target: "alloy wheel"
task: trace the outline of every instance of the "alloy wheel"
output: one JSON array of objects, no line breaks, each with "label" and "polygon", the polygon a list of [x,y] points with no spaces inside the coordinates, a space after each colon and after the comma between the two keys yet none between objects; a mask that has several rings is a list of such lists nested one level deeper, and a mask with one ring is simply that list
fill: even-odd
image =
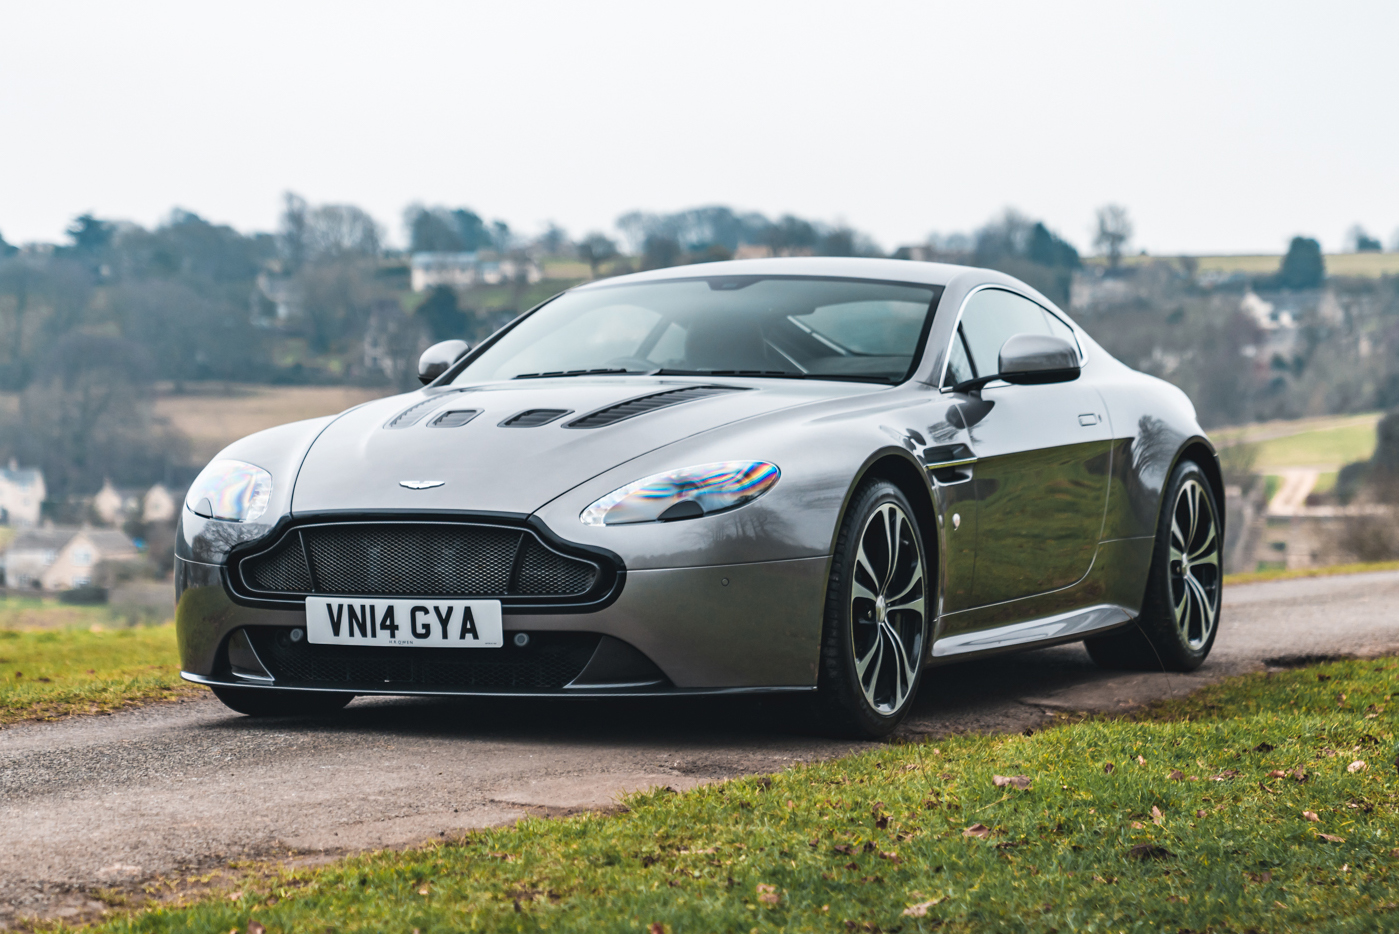
[{"label": "alloy wheel", "polygon": [[1198,651],[1207,644],[1217,622],[1221,579],[1219,534],[1209,492],[1196,479],[1189,479],[1180,488],[1172,515],[1169,573],[1172,609],[1181,641],[1192,650]]},{"label": "alloy wheel", "polygon": [[924,647],[926,604],[923,555],[912,523],[899,505],[885,502],[869,516],[860,534],[850,600],[851,642],[854,654],[856,676],[867,703],[879,714],[888,716],[904,707],[915,685]]}]

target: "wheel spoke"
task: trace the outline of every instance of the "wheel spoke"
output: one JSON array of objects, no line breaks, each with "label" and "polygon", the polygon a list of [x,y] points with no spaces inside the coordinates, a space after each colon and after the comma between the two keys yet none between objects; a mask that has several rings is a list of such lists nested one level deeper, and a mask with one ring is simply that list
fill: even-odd
[{"label": "wheel spoke", "polygon": [[1187,583],[1194,595],[1195,601],[1198,605],[1201,629],[1200,636],[1200,642],[1207,638],[1213,628],[1215,615],[1214,601],[1210,599],[1202,584],[1191,575],[1187,575]]},{"label": "wheel spoke", "polygon": [[867,600],[872,604],[877,600],[877,595],[872,591],[861,583],[857,578],[852,585],[852,600]]},{"label": "wheel spoke", "polygon": [[[886,595],[886,599],[890,610],[903,606],[902,602],[914,588],[922,584],[922,574],[921,565],[915,568],[914,573],[907,585],[901,592],[893,596]],[[920,600],[921,598],[921,587],[920,589]]]},{"label": "wheel spoke", "polygon": [[[876,575],[864,547],[863,541],[857,550],[856,559],[857,570],[863,570],[868,577],[872,585],[876,588],[880,588],[880,577]],[[855,580],[858,582],[858,575]]]},{"label": "wheel spoke", "polygon": [[877,654],[882,655],[882,641],[878,633],[869,650],[864,657],[856,660],[856,669],[857,677],[863,685],[865,672],[869,669],[871,662],[875,662],[876,674],[878,666]]},{"label": "wheel spoke", "polygon": [[1204,541],[1197,547],[1193,547],[1188,556],[1192,564],[1201,562],[1205,553],[1215,553],[1216,537],[1214,523],[1210,522],[1204,532]]},{"label": "wheel spoke", "polygon": [[887,592],[890,586],[898,565],[899,543],[900,538],[898,524],[900,516],[894,510],[892,506],[886,506],[881,509],[884,523],[887,547],[887,564],[885,570],[885,575],[880,586],[881,592]]}]

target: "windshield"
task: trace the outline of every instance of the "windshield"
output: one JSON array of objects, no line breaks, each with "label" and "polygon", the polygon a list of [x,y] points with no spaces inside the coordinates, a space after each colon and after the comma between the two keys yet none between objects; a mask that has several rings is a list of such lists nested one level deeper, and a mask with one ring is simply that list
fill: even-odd
[{"label": "windshield", "polygon": [[938,287],[822,278],[786,277],[718,277],[621,285],[568,292],[542,307],[491,344],[456,377],[455,384],[585,373],[731,375],[847,379],[897,383],[909,378],[942,288]]}]

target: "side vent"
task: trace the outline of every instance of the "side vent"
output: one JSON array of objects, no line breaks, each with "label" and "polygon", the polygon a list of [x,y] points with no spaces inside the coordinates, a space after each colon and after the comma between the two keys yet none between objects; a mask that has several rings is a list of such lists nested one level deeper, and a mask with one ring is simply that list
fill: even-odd
[{"label": "side vent", "polygon": [[567,423],[566,428],[588,429],[604,427],[655,410],[716,395],[744,390],[738,387],[707,385],[675,389],[636,398],[600,409]]},{"label": "side vent", "polygon": [[400,429],[409,427],[415,424],[425,416],[431,408],[442,403],[444,396],[450,393],[439,393],[404,410],[384,425],[386,429]]},{"label": "side vent", "polygon": [[435,428],[451,428],[460,427],[468,423],[481,413],[478,409],[454,409],[446,411],[434,418],[428,423],[428,427]]},{"label": "side vent", "polygon": [[569,414],[573,410],[549,409],[530,409],[516,414],[499,423],[499,427],[509,427],[524,428],[537,427],[549,423]]}]

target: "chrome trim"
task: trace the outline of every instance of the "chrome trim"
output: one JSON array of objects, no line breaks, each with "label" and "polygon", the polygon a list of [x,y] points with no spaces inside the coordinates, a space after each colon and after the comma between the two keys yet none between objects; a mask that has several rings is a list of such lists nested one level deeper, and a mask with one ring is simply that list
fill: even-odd
[{"label": "chrome trim", "polygon": [[1039,619],[946,637],[935,642],[932,654],[934,658],[995,649],[1090,633],[1120,625],[1133,619],[1134,615],[1122,607],[1111,604],[1102,604]]},{"label": "chrome trim", "polygon": [[974,456],[970,457],[924,464],[926,470],[931,471],[948,468],[971,465],[978,462],[979,458]]}]

